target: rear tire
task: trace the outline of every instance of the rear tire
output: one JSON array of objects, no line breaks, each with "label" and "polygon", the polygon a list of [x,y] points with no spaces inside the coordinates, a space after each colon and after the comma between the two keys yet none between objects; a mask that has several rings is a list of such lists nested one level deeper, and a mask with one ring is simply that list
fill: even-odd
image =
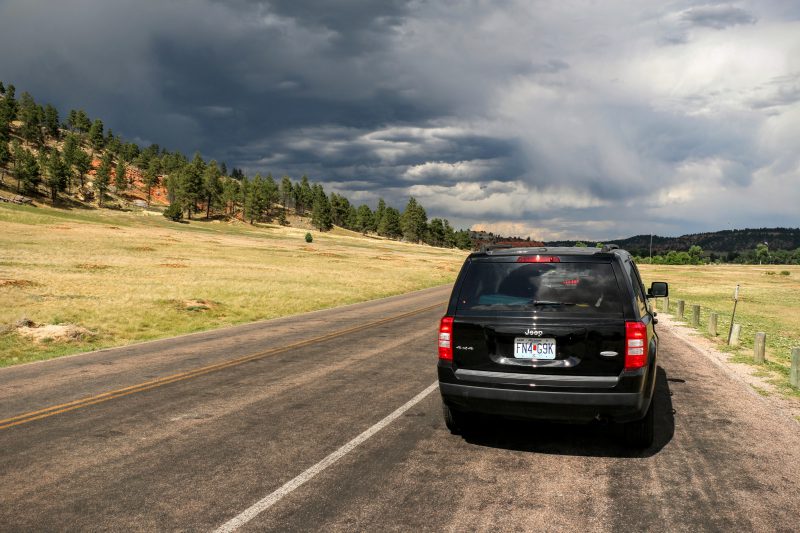
[{"label": "rear tire", "polygon": [[442,408],[445,424],[451,434],[457,435],[462,433],[466,430],[468,422],[467,420],[468,415],[463,412],[454,409],[447,405],[446,403],[442,402]]},{"label": "rear tire", "polygon": [[652,397],[648,410],[644,417],[640,420],[624,424],[623,429],[623,439],[625,444],[629,447],[639,449],[646,449],[653,445],[654,439],[654,425],[655,397]]}]

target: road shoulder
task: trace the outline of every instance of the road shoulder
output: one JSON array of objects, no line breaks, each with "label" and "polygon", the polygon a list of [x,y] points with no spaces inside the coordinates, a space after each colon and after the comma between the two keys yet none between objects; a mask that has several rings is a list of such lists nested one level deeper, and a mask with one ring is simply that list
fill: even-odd
[{"label": "road shoulder", "polygon": [[729,377],[743,385],[743,389],[749,394],[770,406],[773,411],[782,415],[796,424],[800,425],[800,401],[782,394],[769,380],[769,376],[761,376],[757,367],[733,361],[733,354],[724,352],[718,349],[718,344],[706,337],[699,331],[687,326],[685,322],[679,321],[672,315],[660,311],[658,315],[660,334],[665,330],[679,339],[696,352],[712,362]]}]

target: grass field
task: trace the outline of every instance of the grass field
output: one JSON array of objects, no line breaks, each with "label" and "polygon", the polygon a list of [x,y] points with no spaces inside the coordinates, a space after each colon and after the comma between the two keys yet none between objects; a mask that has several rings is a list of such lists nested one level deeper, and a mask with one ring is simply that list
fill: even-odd
[{"label": "grass field", "polygon": [[[786,392],[799,396],[799,391],[788,388],[788,373],[792,347],[800,347],[800,267],[781,265],[712,265],[689,266],[639,265],[646,285],[653,281],[666,281],[670,283],[670,311],[675,315],[677,299],[685,299],[687,322],[691,314],[691,304],[701,305],[701,319],[700,330],[707,333],[708,316],[713,312],[719,313],[717,338],[722,348],[733,353],[735,361],[752,363],[752,352],[755,333],[761,331],[767,334],[767,363],[762,369],[763,374],[771,373],[775,375],[774,383]],[[738,350],[726,346],[732,308],[734,288],[737,284],[741,285],[735,321],[741,324],[741,346]]]},{"label": "grass field", "polygon": [[[97,210],[61,210],[1,204],[0,217],[0,366],[274,317],[298,313],[397,294],[453,281],[466,254],[460,251],[434,248],[366,237],[341,229],[326,233],[313,232],[313,244],[303,241],[306,230],[202,220],[184,224],[172,223],[156,213]],[[91,332],[68,342],[46,337],[34,341],[19,334],[16,324],[24,317],[38,324],[73,324]]]}]

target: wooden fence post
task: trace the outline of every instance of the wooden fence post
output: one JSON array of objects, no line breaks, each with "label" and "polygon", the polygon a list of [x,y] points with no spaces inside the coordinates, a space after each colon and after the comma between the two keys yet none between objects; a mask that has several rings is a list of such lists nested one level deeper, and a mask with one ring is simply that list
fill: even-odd
[{"label": "wooden fence post", "polygon": [[692,318],[691,325],[694,327],[699,327],[700,319],[700,305],[694,304],[692,306]]},{"label": "wooden fence post", "polygon": [[685,304],[684,300],[677,300],[677,314],[679,319],[684,319]]},{"label": "wooden fence post", "polygon": [[800,388],[800,347],[792,348],[791,357],[790,379],[790,383],[793,387]]},{"label": "wooden fence post", "polygon": [[717,336],[717,325],[718,313],[711,313],[709,318],[708,327],[709,334],[715,337]]},{"label": "wooden fence post", "polygon": [[664,307],[663,311],[665,312],[669,312],[670,306],[670,304],[669,297],[665,297],[663,300],[664,302]]},{"label": "wooden fence post", "polygon": [[755,336],[754,347],[754,361],[757,363],[765,363],[765,355],[766,333],[762,332],[758,332]]},{"label": "wooden fence post", "polygon": [[739,341],[741,329],[741,324],[735,323],[732,328],[731,332],[730,345],[733,346],[739,346]]}]

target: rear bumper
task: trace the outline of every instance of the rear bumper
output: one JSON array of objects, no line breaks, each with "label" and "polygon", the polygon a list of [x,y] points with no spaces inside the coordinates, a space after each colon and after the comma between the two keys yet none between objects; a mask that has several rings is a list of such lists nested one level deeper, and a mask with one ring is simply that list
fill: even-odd
[{"label": "rear bumper", "polygon": [[611,380],[600,388],[597,379],[590,379],[594,388],[588,389],[589,383],[583,383],[575,378],[559,380],[548,383],[540,383],[540,378],[532,381],[526,386],[521,383],[513,383],[503,378],[504,383],[490,381],[475,383],[476,376],[470,376],[470,382],[457,377],[461,372],[454,372],[452,367],[439,366],[439,387],[444,402],[458,410],[518,418],[539,419],[573,422],[587,422],[597,418],[620,422],[640,420],[647,412],[653,392],[651,372],[644,369],[633,375],[625,375],[613,386]]},{"label": "rear bumper", "polygon": [[503,389],[447,383],[439,383],[442,399],[449,405],[467,411],[521,418],[543,419],[561,421],[587,422],[597,418],[623,422],[641,419],[647,411],[649,400],[644,394],[604,392],[604,393],[532,391]]}]

